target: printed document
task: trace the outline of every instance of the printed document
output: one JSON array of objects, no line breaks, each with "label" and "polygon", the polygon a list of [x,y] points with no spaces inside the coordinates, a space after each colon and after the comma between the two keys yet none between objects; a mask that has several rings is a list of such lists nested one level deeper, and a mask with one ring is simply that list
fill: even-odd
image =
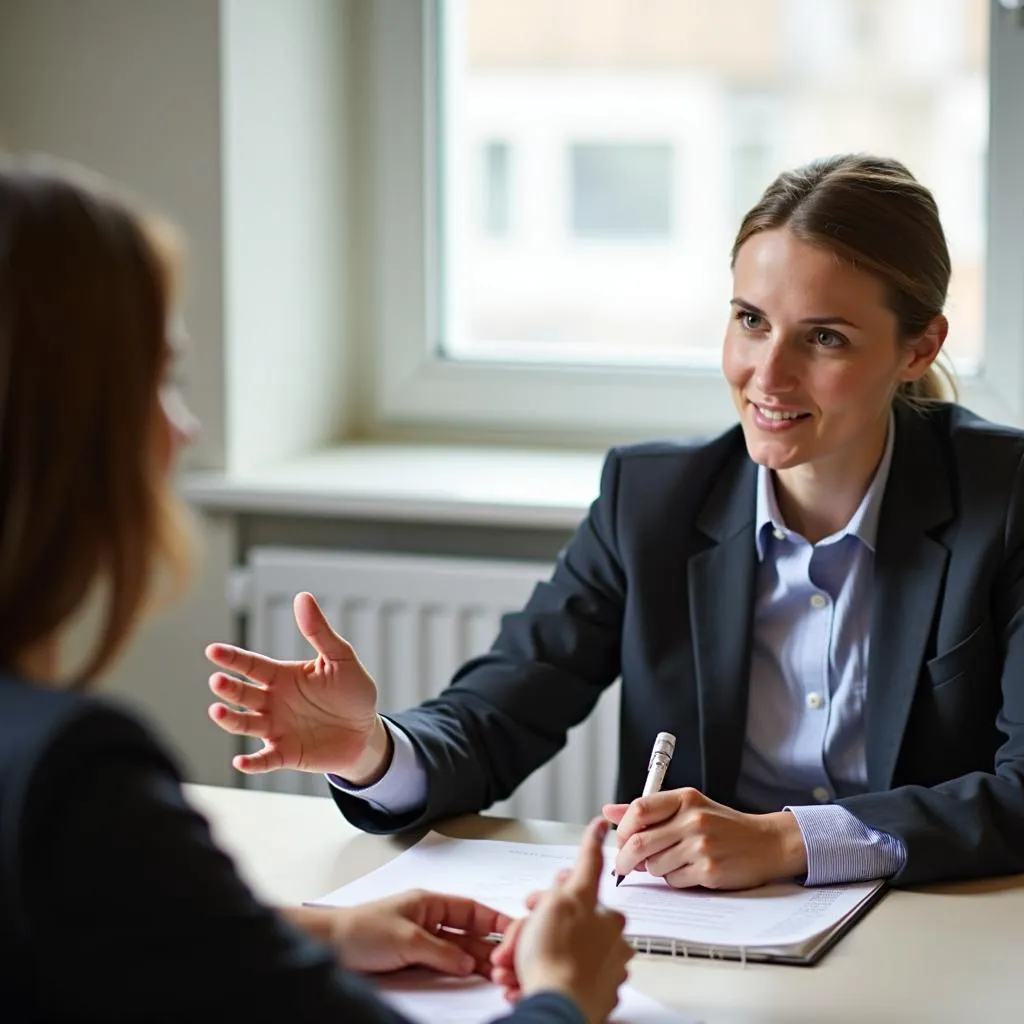
[{"label": "printed document", "polygon": [[[609,855],[600,891],[601,902],[627,916],[626,933],[642,949],[645,940],[677,942],[689,946],[724,950],[738,948],[754,951],[759,947],[777,948],[807,943],[837,928],[881,889],[882,882],[869,882],[807,888],[794,883],[779,883],[734,893],[697,889],[675,890],[662,880],[637,871],[632,873],[616,888]],[[529,892],[549,888],[558,870],[572,866],[578,853],[576,846],[452,839],[433,832],[392,861],[315,902],[319,904],[345,906],[385,897],[414,886],[475,899],[513,917],[525,913],[524,901]]]}]

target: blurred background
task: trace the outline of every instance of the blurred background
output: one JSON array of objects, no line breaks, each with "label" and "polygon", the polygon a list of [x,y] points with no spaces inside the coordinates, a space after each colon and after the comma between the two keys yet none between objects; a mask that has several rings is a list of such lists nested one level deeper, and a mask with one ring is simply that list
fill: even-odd
[{"label": "blurred background", "polygon": [[779,171],[831,153],[865,151],[897,157],[932,190],[938,200],[953,259],[949,353],[967,373],[980,363],[983,327],[985,168],[988,140],[988,0],[521,0],[464,0],[444,5],[441,18],[444,254],[450,265],[445,346],[452,356],[487,358],[714,364],[729,298],[728,258],[733,237],[745,212]]},{"label": "blurred background", "polygon": [[[1024,25],[1015,0],[0,0],[0,150],[51,153],[103,172],[182,225],[190,250],[181,311],[193,342],[183,368],[187,396],[204,429],[183,467],[181,489],[194,508],[203,551],[189,598],[147,629],[105,685],[146,709],[178,748],[190,779],[250,785],[229,768],[238,744],[207,721],[205,643],[227,639],[288,658],[308,655],[290,617],[292,594],[311,588],[377,678],[385,710],[437,693],[462,659],[487,647],[503,613],[518,606],[551,565],[595,496],[606,446],[645,438],[707,436],[734,424],[734,412],[717,366],[729,295],[729,251],[741,217],[779,170],[837,151],[873,151],[899,158],[936,194],[954,260],[948,350],[959,369],[964,403],[993,420],[1024,424]],[[583,818],[610,792],[618,711],[614,686],[557,760],[530,779],[506,810],[525,816]],[[324,780],[278,776],[261,784],[324,794]]]}]

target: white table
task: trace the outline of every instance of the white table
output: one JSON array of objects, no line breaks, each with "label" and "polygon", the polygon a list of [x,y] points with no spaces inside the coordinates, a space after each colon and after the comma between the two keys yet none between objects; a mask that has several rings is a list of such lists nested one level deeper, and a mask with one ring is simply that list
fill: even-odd
[{"label": "white table", "polygon": [[[631,976],[638,989],[711,1024],[862,1022],[866,1024],[915,1021],[994,1024],[1024,1020],[1024,876],[979,882],[892,891],[814,968],[635,957]],[[321,895],[387,861],[408,844],[401,840],[363,835],[346,822],[330,799],[201,786],[188,786],[189,797],[210,819],[220,841],[234,856],[243,875],[263,898],[275,904],[290,904]],[[438,830],[458,837],[558,843],[575,842],[581,832],[577,826],[476,816],[447,823]]]}]

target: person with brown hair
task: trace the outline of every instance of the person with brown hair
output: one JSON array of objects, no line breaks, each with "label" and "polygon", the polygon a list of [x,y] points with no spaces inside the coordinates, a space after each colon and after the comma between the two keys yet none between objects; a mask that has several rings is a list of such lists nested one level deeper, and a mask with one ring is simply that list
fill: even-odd
[{"label": "person with brown hair", "polygon": [[[177,769],[161,745],[133,715],[83,692],[118,653],[161,588],[183,582],[188,546],[169,484],[175,454],[196,429],[170,377],[176,349],[172,332],[179,259],[174,230],[120,200],[99,180],[38,160],[0,162],[0,962],[0,1004],[11,1018],[52,1021],[225,1019],[381,1022],[401,1021],[358,976],[418,964],[451,974],[497,976],[517,1005],[507,1019],[525,1024],[598,1024],[612,1011],[632,953],[622,934],[624,919],[596,903],[606,824],[598,820],[587,831],[574,872],[531,901],[533,913],[515,921],[468,899],[418,891],[343,911],[300,907],[276,912],[257,901],[212,839],[207,823],[184,800]],[[101,621],[95,647],[80,670],[63,679],[60,664],[61,639],[89,601],[99,602]],[[507,930],[517,941],[497,954],[487,935]]]},{"label": "person with brown hair", "polygon": [[[929,191],[896,160],[853,154],[823,159],[778,176],[742,222],[732,254],[733,291],[722,361],[740,423],[710,442],[631,445],[608,453],[597,500],[521,613],[507,616],[491,649],[463,667],[439,697],[387,719],[378,714],[374,683],[307,593],[295,599],[296,623],[318,653],[310,662],[282,663],[223,644],[210,645],[211,689],[221,700],[209,712],[222,729],[264,739],[263,749],[234,759],[241,772],[294,768],[329,773],[332,794],[345,816],[367,831],[398,831],[501,801],[563,746],[569,729],[588,715],[603,690],[622,675],[618,799],[603,811],[618,827],[617,874],[644,869],[678,887],[744,888],[786,876],[814,884],[887,876],[896,885],[1024,871],[1024,433],[988,423],[957,404],[936,363],[949,327],[943,313],[951,264],[936,205]],[[652,739],[663,729],[678,736],[661,793],[640,799]]]}]

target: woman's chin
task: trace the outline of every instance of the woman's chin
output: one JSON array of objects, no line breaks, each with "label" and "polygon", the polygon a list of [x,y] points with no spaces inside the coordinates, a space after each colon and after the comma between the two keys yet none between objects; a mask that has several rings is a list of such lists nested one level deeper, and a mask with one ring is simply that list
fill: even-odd
[{"label": "woman's chin", "polygon": [[750,433],[744,432],[749,457],[757,464],[773,471],[785,470],[801,464],[807,460],[800,447],[783,441],[766,438],[758,432],[758,436],[752,437]]}]

